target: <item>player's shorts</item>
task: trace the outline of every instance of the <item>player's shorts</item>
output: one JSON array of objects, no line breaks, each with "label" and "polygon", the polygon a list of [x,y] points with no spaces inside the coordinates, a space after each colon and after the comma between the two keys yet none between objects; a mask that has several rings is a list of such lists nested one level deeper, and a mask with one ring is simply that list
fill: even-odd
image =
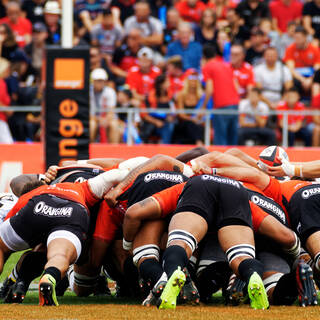
[{"label": "player's shorts", "polygon": [[242,225],[252,227],[252,220],[247,191],[240,183],[232,179],[209,175],[200,175],[202,176],[191,177],[186,184],[179,198],[178,204],[175,213],[184,212],[194,212],[202,217],[206,220],[209,229],[216,230],[228,225]]},{"label": "player's shorts", "polygon": [[293,228],[298,234],[302,242],[302,245],[304,245],[308,237],[312,234],[316,232],[320,231],[320,185],[316,185],[314,184],[300,189],[294,194],[289,203],[288,210],[290,214],[291,223]]},{"label": "player's shorts", "polygon": [[52,240],[59,238],[63,238],[68,240],[73,243],[77,251],[77,257],[79,257],[81,252],[83,243],[86,239],[89,225],[89,216],[86,208],[80,204],[69,200],[64,199],[48,194],[43,194],[31,198],[28,202],[17,214],[6,221],[0,227],[0,237],[9,249],[13,251],[18,251],[34,247],[38,244],[43,243],[49,244]]},{"label": "player's shorts", "polygon": [[55,184],[63,182],[82,182],[91,178],[95,177],[100,174],[106,172],[102,170],[97,168],[75,167],[65,167],[67,168],[62,168],[58,170],[58,173],[56,179],[49,184]]},{"label": "player's shorts", "polygon": [[264,272],[267,272],[274,271],[278,273],[282,273],[285,274],[290,272],[290,267],[288,261],[282,256],[270,251],[260,251],[256,252],[256,258],[263,264],[264,268]]}]

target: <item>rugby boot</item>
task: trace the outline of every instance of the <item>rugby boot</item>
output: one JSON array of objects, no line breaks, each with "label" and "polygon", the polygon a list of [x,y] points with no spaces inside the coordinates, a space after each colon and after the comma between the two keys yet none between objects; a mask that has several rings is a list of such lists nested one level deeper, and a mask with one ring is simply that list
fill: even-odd
[{"label": "rugby boot", "polygon": [[4,302],[7,303],[22,303],[25,297],[28,288],[23,280],[19,280],[19,278],[10,289],[5,298]]},{"label": "rugby boot", "polygon": [[160,297],[167,282],[165,281],[159,281],[149,293],[142,303],[143,306],[147,306],[148,307],[152,305],[156,305],[158,301],[159,297]]},{"label": "rugby boot", "polygon": [[103,275],[99,275],[96,286],[94,290],[94,296],[105,296],[103,295],[111,296],[111,292],[108,286],[108,283],[105,276]]},{"label": "rugby boot", "polygon": [[56,295],[60,297],[63,296],[67,289],[68,289],[69,285],[69,281],[67,276],[63,277],[57,284],[55,289],[56,291]]},{"label": "rugby boot", "polygon": [[196,286],[192,280],[189,272],[187,268],[184,268],[184,272],[186,276],[186,280],[184,285],[181,290],[179,302],[183,303],[184,304],[191,304],[198,305],[200,300],[200,296],[198,290]]},{"label": "rugby boot", "polygon": [[245,302],[246,294],[244,294],[245,290],[246,284],[243,280],[239,279],[235,274],[232,274],[229,280],[229,283],[227,288],[225,291],[225,301],[226,305],[230,304],[236,306],[240,304]]},{"label": "rugby boot", "polygon": [[264,310],[269,308],[269,303],[266,291],[262,280],[258,273],[254,272],[251,276],[249,280],[248,287],[248,293],[250,300],[250,304],[253,309],[260,309]]},{"label": "rugby boot", "polygon": [[0,290],[0,299],[5,299],[10,289],[15,283],[15,281],[8,277],[7,277],[4,281],[2,286]]},{"label": "rugby boot", "polygon": [[184,273],[181,269],[182,268],[178,267],[171,276],[167,282],[165,287],[158,301],[158,308],[161,309],[175,309],[176,307],[177,296],[178,296],[186,280],[186,277]]},{"label": "rugby boot", "polygon": [[40,280],[39,285],[39,305],[44,306],[57,306],[59,305],[56,297],[55,286],[56,288],[56,280],[50,275],[49,274],[45,274]]},{"label": "rugby boot", "polygon": [[298,293],[298,297],[300,306],[305,307],[305,306],[316,305],[318,304],[317,297],[317,293],[314,282],[313,277],[313,273],[311,267],[302,260],[299,260],[299,261],[296,268],[296,281]]}]

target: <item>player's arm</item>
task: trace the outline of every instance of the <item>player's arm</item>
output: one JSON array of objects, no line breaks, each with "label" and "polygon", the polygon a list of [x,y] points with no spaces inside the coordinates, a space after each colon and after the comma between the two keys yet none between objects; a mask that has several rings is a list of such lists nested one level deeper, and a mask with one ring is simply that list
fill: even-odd
[{"label": "player's arm", "polygon": [[164,155],[156,155],[146,162],[141,165],[137,167],[128,174],[125,179],[118,184],[115,188],[111,190],[106,194],[105,199],[109,205],[109,206],[113,207],[116,205],[118,196],[137,178],[137,176],[143,173],[154,170],[164,170],[178,172],[183,174],[189,177],[194,174],[193,170],[187,165],[171,157]]},{"label": "player's arm", "polygon": [[21,192],[26,183],[32,183],[39,180],[45,180],[45,179],[44,175],[40,174],[22,174],[12,179],[10,183],[10,187],[13,193],[18,197],[22,196],[21,195]]},{"label": "player's arm", "polygon": [[115,166],[124,161],[124,159],[118,158],[96,158],[92,159],[83,160],[73,161],[67,161],[63,162],[63,167],[67,166],[80,164],[83,165],[87,164],[94,165],[98,166],[102,168],[110,168]]},{"label": "player's arm", "polygon": [[232,149],[228,149],[225,153],[233,156],[241,160],[250,166],[254,167],[255,168],[259,169],[259,168],[257,164],[257,160],[247,154],[241,150],[237,148],[230,148]]}]

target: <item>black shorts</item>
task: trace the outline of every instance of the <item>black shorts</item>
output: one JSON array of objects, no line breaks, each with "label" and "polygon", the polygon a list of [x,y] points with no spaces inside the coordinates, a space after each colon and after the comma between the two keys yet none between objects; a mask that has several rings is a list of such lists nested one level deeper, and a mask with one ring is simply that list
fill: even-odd
[{"label": "black shorts", "polygon": [[128,207],[150,196],[163,190],[184,182],[188,180],[187,177],[180,173],[168,171],[161,171],[158,170],[154,171],[150,171],[139,175],[135,180],[131,187],[118,197],[118,200],[128,200],[127,205]]},{"label": "black shorts", "polygon": [[33,247],[40,243],[46,243],[48,236],[54,232],[62,230],[71,232],[79,239],[82,245],[85,240],[86,239],[89,225],[89,218],[87,210],[85,207],[78,203],[47,194],[32,197],[25,206],[14,216],[9,220],[12,227],[18,236],[22,239],[31,247]]},{"label": "black shorts", "polygon": [[100,174],[106,172],[97,168],[73,167],[65,167],[67,168],[59,169],[55,180],[50,183],[50,184],[54,184],[64,182],[82,182],[91,178],[95,177]]},{"label": "black shorts", "polygon": [[316,232],[320,231],[320,184],[313,184],[302,188],[295,193],[290,200],[288,207],[288,211],[290,216],[291,222],[292,227],[298,234],[301,240],[303,245],[304,245],[308,237],[312,234]]},{"label": "black shorts", "polygon": [[191,178],[186,184],[180,196],[175,213],[184,212],[193,212],[201,216],[207,221],[209,230],[219,229],[225,226],[232,225],[243,225],[252,227],[252,220],[247,191],[240,183],[232,179],[209,175],[203,175]]}]

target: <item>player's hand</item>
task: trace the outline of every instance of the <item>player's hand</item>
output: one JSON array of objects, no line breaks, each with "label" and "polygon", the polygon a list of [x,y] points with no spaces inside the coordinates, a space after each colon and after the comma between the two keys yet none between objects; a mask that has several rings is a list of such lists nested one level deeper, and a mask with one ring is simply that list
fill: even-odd
[{"label": "player's hand", "polygon": [[212,174],[212,168],[205,164],[204,162],[200,161],[197,160],[192,163],[192,169],[195,174],[195,175],[206,174]]},{"label": "player's hand", "polygon": [[120,194],[115,188],[113,189],[112,189],[104,195],[104,198],[110,208],[114,208],[117,204],[118,203],[117,198]]},{"label": "player's hand", "polygon": [[45,174],[45,179],[44,179],[47,184],[51,183],[56,177],[58,172],[58,168],[60,167],[54,165],[49,167]]},{"label": "player's hand", "polygon": [[282,166],[273,167],[269,166],[267,166],[267,170],[266,173],[271,176],[280,177],[286,176],[286,174],[282,167]]}]

